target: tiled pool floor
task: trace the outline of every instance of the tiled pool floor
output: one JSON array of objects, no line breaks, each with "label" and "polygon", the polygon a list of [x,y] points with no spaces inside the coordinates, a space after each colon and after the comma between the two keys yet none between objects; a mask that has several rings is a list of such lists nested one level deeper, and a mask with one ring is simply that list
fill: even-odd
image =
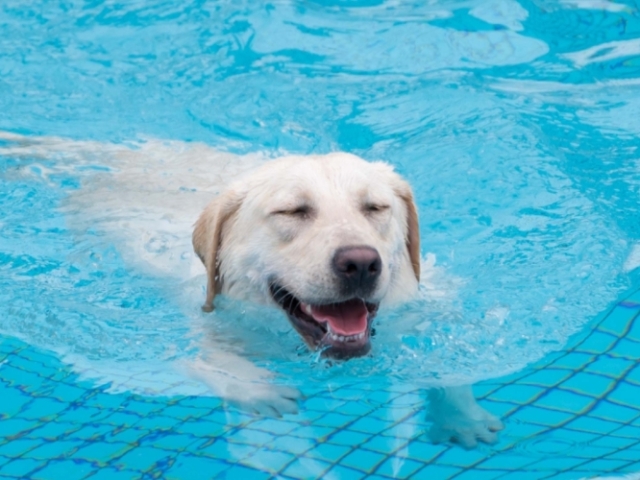
[{"label": "tiled pool floor", "polygon": [[617,473],[640,472],[640,320],[640,290],[619,303],[581,336],[573,339],[566,350],[547,356],[543,361],[509,377],[480,383],[473,388],[482,405],[506,422],[499,444],[467,451],[455,446],[428,443],[423,395],[413,387],[391,385],[383,392],[364,383],[346,385],[331,391],[307,392],[301,414],[280,419],[260,418],[225,409],[218,400],[208,397],[147,397],[131,394],[111,394],[82,381],[55,357],[10,337],[0,339],[0,478],[65,479],[167,478],[172,479],[221,478],[429,478],[485,479],[496,478],[578,478]]}]

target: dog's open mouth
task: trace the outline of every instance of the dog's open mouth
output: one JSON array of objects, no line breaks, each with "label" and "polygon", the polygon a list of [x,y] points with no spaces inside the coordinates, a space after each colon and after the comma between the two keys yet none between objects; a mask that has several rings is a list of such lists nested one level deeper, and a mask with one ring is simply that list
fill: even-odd
[{"label": "dog's open mouth", "polygon": [[370,349],[370,334],[372,320],[378,310],[378,304],[368,302],[359,298],[353,298],[342,302],[318,305],[308,304],[301,301],[285,289],[274,284],[271,287],[271,293],[274,300],[287,314],[293,326],[312,348],[321,348],[324,355],[336,358],[347,358],[365,355]]}]

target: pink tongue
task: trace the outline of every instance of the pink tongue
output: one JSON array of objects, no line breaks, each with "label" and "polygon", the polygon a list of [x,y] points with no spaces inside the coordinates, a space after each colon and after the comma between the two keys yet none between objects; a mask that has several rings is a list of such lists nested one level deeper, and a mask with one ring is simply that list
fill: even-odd
[{"label": "pink tongue", "polygon": [[367,327],[367,320],[368,312],[364,302],[358,299],[353,299],[342,303],[319,306],[311,306],[311,312],[313,317],[317,322],[328,323],[332,331],[337,334],[344,335],[353,335],[361,333],[365,331]]}]

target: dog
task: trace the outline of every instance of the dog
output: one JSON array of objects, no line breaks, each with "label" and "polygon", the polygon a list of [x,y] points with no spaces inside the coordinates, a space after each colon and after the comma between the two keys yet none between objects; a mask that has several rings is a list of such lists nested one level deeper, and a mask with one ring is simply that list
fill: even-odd
[{"label": "dog", "polygon": [[[217,293],[234,299],[261,303],[281,310],[310,349],[320,351],[323,356],[344,360],[370,353],[372,325],[379,307],[409,300],[417,295],[420,278],[420,243],[418,214],[410,185],[386,163],[366,161],[348,153],[332,153],[327,155],[285,157],[269,162],[232,184],[206,207],[195,224],[192,237],[194,250],[206,269],[206,298],[201,310],[211,313]],[[436,442],[452,440],[472,447],[478,440],[493,443],[503,424],[477,404],[469,387],[450,387],[430,391],[431,416],[435,423],[430,436]],[[277,415],[296,412],[297,391],[280,387],[280,394],[261,385],[263,398],[245,394],[255,386],[236,384],[220,393],[233,400],[234,392],[244,392],[244,407]],[[200,368],[207,383],[230,383],[206,367],[224,360],[219,357],[201,361]],[[244,363],[233,371],[247,379],[255,369]],[[247,404],[247,395],[257,401]]]},{"label": "dog", "polygon": [[[28,137],[0,131],[0,154],[19,160],[19,168],[7,170],[4,176],[57,187],[56,178],[71,176],[78,179],[81,188],[70,189],[61,204],[70,233],[79,247],[73,249],[73,260],[82,270],[86,252],[102,252],[115,245],[126,264],[169,287],[165,293],[182,312],[167,322],[160,316],[161,340],[147,317],[134,343],[129,329],[111,328],[105,340],[105,359],[66,355],[70,346],[81,352],[95,348],[81,325],[73,321],[64,323],[65,337],[29,335],[28,341],[60,353],[78,373],[90,380],[149,395],[165,394],[168,380],[182,394],[215,395],[245,411],[274,416],[297,412],[300,391],[273,381],[274,373],[249,361],[243,349],[229,343],[216,327],[229,324],[229,304],[267,304],[273,313],[267,321],[277,321],[281,311],[310,348],[325,356],[346,360],[369,353],[373,322],[379,307],[415,300],[421,275],[421,294],[448,280],[434,275],[434,266],[420,257],[418,217],[410,186],[388,164],[367,162],[344,152],[321,156],[299,156],[273,160],[258,154],[238,156],[220,152],[204,144],[148,140],[127,145],[49,137]],[[477,404],[469,387],[436,387],[432,378],[426,380],[432,441],[439,442],[453,440],[465,447],[495,442],[502,422]],[[1,332],[20,337],[25,326],[40,333],[41,325],[25,316],[22,323],[4,322]],[[202,290],[203,277],[207,285],[204,311],[225,304],[214,318],[191,307]],[[129,381],[113,375],[112,360],[127,367]],[[111,307],[91,304],[92,314],[112,318]],[[194,347],[183,352],[178,346],[191,338]],[[229,302],[218,302],[217,294],[229,296]],[[191,240],[189,229],[200,213]],[[51,308],[44,301],[30,308]],[[406,327],[395,326],[399,334]],[[89,229],[98,235],[86,236]]]}]

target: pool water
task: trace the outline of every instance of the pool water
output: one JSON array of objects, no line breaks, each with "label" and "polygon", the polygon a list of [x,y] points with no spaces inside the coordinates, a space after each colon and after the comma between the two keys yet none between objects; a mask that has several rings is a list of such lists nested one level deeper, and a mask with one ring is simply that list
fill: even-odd
[{"label": "pool water", "polygon": [[[0,478],[565,478],[640,473],[640,280],[640,155],[637,148],[640,131],[640,11],[637,4],[601,0],[424,2],[343,1],[317,2],[58,1],[24,2],[6,0],[0,10]],[[324,153],[339,150],[390,163],[412,183],[420,214],[424,274],[417,300],[379,314],[371,356],[333,365],[307,350],[277,312],[223,298],[213,316],[200,313],[204,278],[190,247],[191,226],[204,202],[241,171],[278,155]],[[182,367],[199,352],[198,336],[211,331],[260,365],[277,373],[276,382],[299,388],[305,395],[299,414],[277,419],[257,417],[226,406]],[[506,423],[498,444],[470,449],[429,443],[425,387],[471,383],[481,405]]]}]

